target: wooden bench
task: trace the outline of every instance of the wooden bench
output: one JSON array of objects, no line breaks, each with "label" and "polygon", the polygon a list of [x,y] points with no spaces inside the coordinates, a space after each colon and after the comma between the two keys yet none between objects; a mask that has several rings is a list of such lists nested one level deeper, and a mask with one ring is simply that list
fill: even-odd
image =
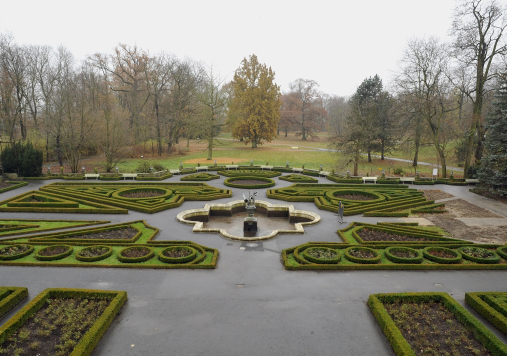
[{"label": "wooden bench", "polygon": [[225,168],[226,166],[226,170],[232,169],[236,169],[237,170],[239,166],[240,165],[226,165]]},{"label": "wooden bench", "polygon": [[478,184],[480,183],[479,179],[465,179],[465,183],[466,181],[467,185],[472,184]]},{"label": "wooden bench", "polygon": [[377,180],[377,179],[376,175],[375,177],[361,177],[364,185],[365,183],[370,181],[374,183],[375,185]]},{"label": "wooden bench", "polygon": [[85,174],[85,176],[84,174],[85,180],[89,178],[92,178],[99,179],[99,174],[94,174],[88,173],[90,174]]},{"label": "wooden bench", "polygon": [[319,173],[319,177],[326,177],[331,174],[331,172],[325,171],[320,171]]},{"label": "wooden bench", "polygon": [[302,173],[304,169],[302,168],[292,168],[292,172],[295,173]]},{"label": "wooden bench", "polygon": [[179,174],[181,174],[181,171],[178,169],[170,169],[169,172],[174,175]]},{"label": "wooden bench", "polygon": [[273,168],[273,166],[262,165],[260,166],[261,170],[267,169],[268,170],[272,170]]},{"label": "wooden bench", "polygon": [[132,178],[134,180],[136,179],[138,174],[136,173],[123,173],[122,176],[124,180],[127,178]]},{"label": "wooden bench", "polygon": [[201,167],[196,167],[196,172],[202,171],[206,170],[204,171],[208,171],[208,166],[199,166]]},{"label": "wooden bench", "polygon": [[399,178],[400,182],[400,183],[404,184],[404,182],[411,182],[411,184],[414,184],[415,180],[415,178],[413,177],[401,177]]}]

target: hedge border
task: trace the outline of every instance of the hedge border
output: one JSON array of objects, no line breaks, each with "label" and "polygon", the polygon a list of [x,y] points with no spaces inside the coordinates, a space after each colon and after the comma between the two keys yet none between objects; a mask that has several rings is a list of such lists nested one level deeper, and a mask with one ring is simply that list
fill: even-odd
[{"label": "hedge border", "polygon": [[486,326],[482,324],[469,312],[447,293],[429,292],[420,292],[418,293],[406,293],[374,294],[370,295],[367,303],[370,309],[397,356],[403,356],[416,355],[412,348],[387,312],[383,304],[402,301],[411,302],[424,302],[437,301],[442,303],[458,320],[463,325],[471,330],[478,341],[495,356],[503,356],[507,355],[507,346],[500,341]]},{"label": "hedge border", "polygon": [[[149,260],[154,257],[154,249],[148,246],[136,245],[132,245],[134,246],[128,246],[120,250],[117,255],[117,259],[122,262],[125,263],[135,263],[144,262]],[[149,251],[146,255],[139,257],[126,257],[122,255],[123,252],[130,249],[146,249]]]},{"label": "hedge border", "polygon": [[[462,260],[462,256],[460,252],[447,248],[439,246],[429,246],[425,248],[424,248],[422,252],[425,258],[432,261],[443,264],[456,264],[461,262]],[[442,251],[447,252],[454,255],[456,257],[450,258],[445,258],[432,255],[429,252],[429,250],[438,250]]]},{"label": "hedge border", "polygon": [[[113,254],[113,250],[111,246],[103,245],[95,245],[91,246],[85,247],[75,253],[75,258],[80,261],[85,262],[94,262],[99,261],[105,259],[109,257]],[[91,257],[81,256],[80,253],[84,250],[92,248],[92,247],[96,247],[107,248],[108,250],[107,252],[99,256],[95,256]]]},{"label": "hedge border", "polygon": [[[51,231],[69,228],[81,227],[97,225],[105,224],[111,222],[108,220],[59,220],[37,219],[0,219],[0,223],[7,221],[33,222],[78,222],[79,224],[64,227],[37,229],[36,230],[15,232],[4,234],[0,234],[0,237],[10,236],[30,233],[37,232],[37,233],[42,232]],[[2,239],[1,242],[8,240],[6,239]]]},{"label": "hedge border", "polygon": [[465,302],[471,307],[478,313],[491,323],[499,330],[505,335],[507,335],[507,314],[501,312],[493,305],[487,302],[491,302],[491,298],[487,298],[492,295],[495,296],[501,294],[507,298],[507,292],[473,292],[465,294]]},{"label": "hedge border", "polygon": [[[366,264],[376,264],[380,262],[381,260],[382,254],[374,249],[363,246],[357,245],[356,246],[352,246],[345,249],[344,252],[344,256],[350,261],[355,263]],[[353,256],[350,253],[350,251],[355,249],[356,250],[361,250],[369,252],[374,254],[376,256],[373,258],[369,259],[365,259]]]},{"label": "hedge border", "polygon": [[223,170],[217,171],[218,174],[224,176],[228,177],[249,176],[259,177],[270,178],[278,177],[282,175],[282,172],[274,171],[265,171],[260,169],[260,167],[253,167],[258,169],[251,169],[229,170]]},{"label": "hedge border", "polygon": [[[34,257],[38,260],[41,261],[53,261],[62,259],[72,254],[73,252],[73,247],[69,245],[52,245],[50,246],[44,247],[40,249],[36,252]],[[49,248],[53,248],[54,247],[67,247],[67,251],[57,255],[46,256],[38,254],[42,251]]]},{"label": "hedge border", "polygon": [[507,259],[507,245],[504,245],[497,248],[497,253],[502,257],[505,259]]},{"label": "hedge border", "polygon": [[463,246],[458,249],[458,252],[460,252],[463,258],[477,263],[492,264],[500,263],[501,259],[499,255],[492,251],[491,251],[495,257],[491,259],[485,258],[481,258],[475,257],[464,252],[463,253],[463,249],[468,248],[482,248],[478,246]]},{"label": "hedge border", "polygon": [[97,345],[127,300],[127,292],[123,291],[116,291],[77,289],[54,288],[44,290],[3,325],[0,329],[0,345],[11,335],[22,326],[36,312],[43,307],[47,299],[52,297],[71,298],[110,298],[110,302],[108,306],[97,320],[91,327],[86,334],[84,334],[69,356],[90,356]]},{"label": "hedge border", "polygon": [[29,184],[29,182],[21,181],[23,182],[5,181],[5,183],[7,183],[11,184],[11,186],[1,189],[0,190],[0,194],[8,191],[16,189]]},{"label": "hedge border", "polygon": [[[194,249],[188,246],[170,246],[168,247],[163,249],[159,251],[157,255],[158,255],[159,260],[166,263],[173,263],[171,264],[180,263],[185,263],[193,261],[196,257],[198,252]],[[165,256],[164,253],[165,251],[170,250],[176,249],[177,248],[182,248],[190,250],[191,254],[187,256],[176,258]]]},{"label": "hedge border", "polygon": [[22,301],[28,297],[28,289],[25,287],[8,287],[0,286],[0,290],[11,292],[4,296],[0,295],[0,319],[7,313]]},{"label": "hedge border", "polygon": [[[246,189],[256,189],[267,188],[271,187],[275,185],[275,181],[272,179],[259,176],[234,176],[228,178],[224,180],[224,185],[235,188]],[[267,182],[264,184],[249,184],[247,185],[231,183],[230,182],[236,180],[257,180]]]},{"label": "hedge border", "polygon": [[294,183],[318,183],[318,179],[312,178],[305,175],[297,174],[288,174],[290,175],[281,176],[280,175],[278,179]]},{"label": "hedge border", "polygon": [[[207,173],[194,173],[196,174],[192,174],[185,176],[180,177],[180,181],[210,181],[216,179],[221,179],[220,175],[218,175]],[[200,177],[202,176],[203,178]]]},{"label": "hedge border", "polygon": [[[11,246],[22,246],[24,245],[29,247],[29,249],[28,250],[21,253],[15,255],[3,256],[0,255],[0,261],[6,261],[15,260],[29,255],[33,253],[34,251],[34,247],[35,246],[24,243],[23,244],[19,244],[13,245]],[[2,248],[6,248],[9,246],[6,246]]]},{"label": "hedge border", "polygon": [[[398,263],[417,264],[422,263],[423,259],[424,259],[423,254],[419,251],[408,247],[400,246],[393,246],[385,249],[384,251],[385,257],[391,261],[391,262]],[[392,251],[397,251],[395,250],[402,251],[408,251],[416,254],[416,257],[411,258],[403,257],[399,257],[392,254]]]},{"label": "hedge border", "polygon": [[[308,261],[315,263],[330,264],[334,264],[338,263],[341,259],[341,255],[340,251],[326,247],[313,246],[306,249],[302,251],[304,258]],[[337,255],[338,256],[332,259],[327,259],[317,258],[310,255],[308,255],[306,251],[313,249],[316,249],[318,248],[322,249],[323,248],[334,251]]]}]

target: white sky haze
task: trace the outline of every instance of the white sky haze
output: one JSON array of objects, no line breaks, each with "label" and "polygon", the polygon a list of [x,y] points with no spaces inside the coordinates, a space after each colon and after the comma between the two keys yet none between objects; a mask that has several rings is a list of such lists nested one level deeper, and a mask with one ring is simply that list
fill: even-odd
[{"label": "white sky haze", "polygon": [[260,62],[272,67],[277,83],[287,92],[289,83],[299,78],[312,79],[320,83],[320,90],[326,93],[344,96],[352,95],[365,78],[378,74],[387,86],[397,68],[409,38],[435,36],[447,41],[456,0],[431,0],[295,1],[232,1],[228,0],[186,1],[162,1],[144,0],[140,1],[92,0],[83,1],[31,0],[0,0],[0,33],[10,32],[19,44],[49,45],[55,48],[62,45],[68,48],[79,61],[96,52],[110,53],[118,43],[136,45],[153,55],[163,51],[181,58],[187,57],[213,67],[224,78],[231,80],[242,59],[254,53],[258,56]]}]

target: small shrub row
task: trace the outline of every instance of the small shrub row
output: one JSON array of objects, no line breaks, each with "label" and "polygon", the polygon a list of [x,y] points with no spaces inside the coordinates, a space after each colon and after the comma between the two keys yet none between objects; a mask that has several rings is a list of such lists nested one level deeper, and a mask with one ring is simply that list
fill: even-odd
[{"label": "small shrub row", "polygon": [[197,174],[193,174],[181,177],[179,181],[210,181],[216,179],[220,179],[220,176],[218,175],[207,173],[195,173]]},{"label": "small shrub row", "polygon": [[8,312],[17,305],[23,300],[27,298],[28,294],[28,289],[23,287],[8,287],[0,286],[0,319]]},{"label": "small shrub row", "polygon": [[504,334],[507,335],[507,307],[506,303],[507,299],[507,292],[477,292],[473,293],[465,293],[465,302],[486,319],[490,322]]}]

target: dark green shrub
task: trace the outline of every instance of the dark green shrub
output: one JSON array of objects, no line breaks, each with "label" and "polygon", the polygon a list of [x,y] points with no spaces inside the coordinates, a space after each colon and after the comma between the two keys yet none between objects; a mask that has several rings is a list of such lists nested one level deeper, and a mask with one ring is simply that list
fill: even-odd
[{"label": "dark green shrub", "polygon": [[25,177],[36,177],[40,176],[42,171],[43,155],[42,151],[40,151],[34,148],[31,142],[23,143],[19,141],[10,147],[4,149],[1,156],[2,167],[5,173],[16,173],[20,176]]},{"label": "dark green shrub", "polygon": [[158,163],[153,162],[145,160],[141,160],[143,161],[140,161],[135,169],[136,174],[137,173],[152,173],[152,172],[149,167],[152,167],[154,172],[162,171],[166,169],[165,167]]}]

